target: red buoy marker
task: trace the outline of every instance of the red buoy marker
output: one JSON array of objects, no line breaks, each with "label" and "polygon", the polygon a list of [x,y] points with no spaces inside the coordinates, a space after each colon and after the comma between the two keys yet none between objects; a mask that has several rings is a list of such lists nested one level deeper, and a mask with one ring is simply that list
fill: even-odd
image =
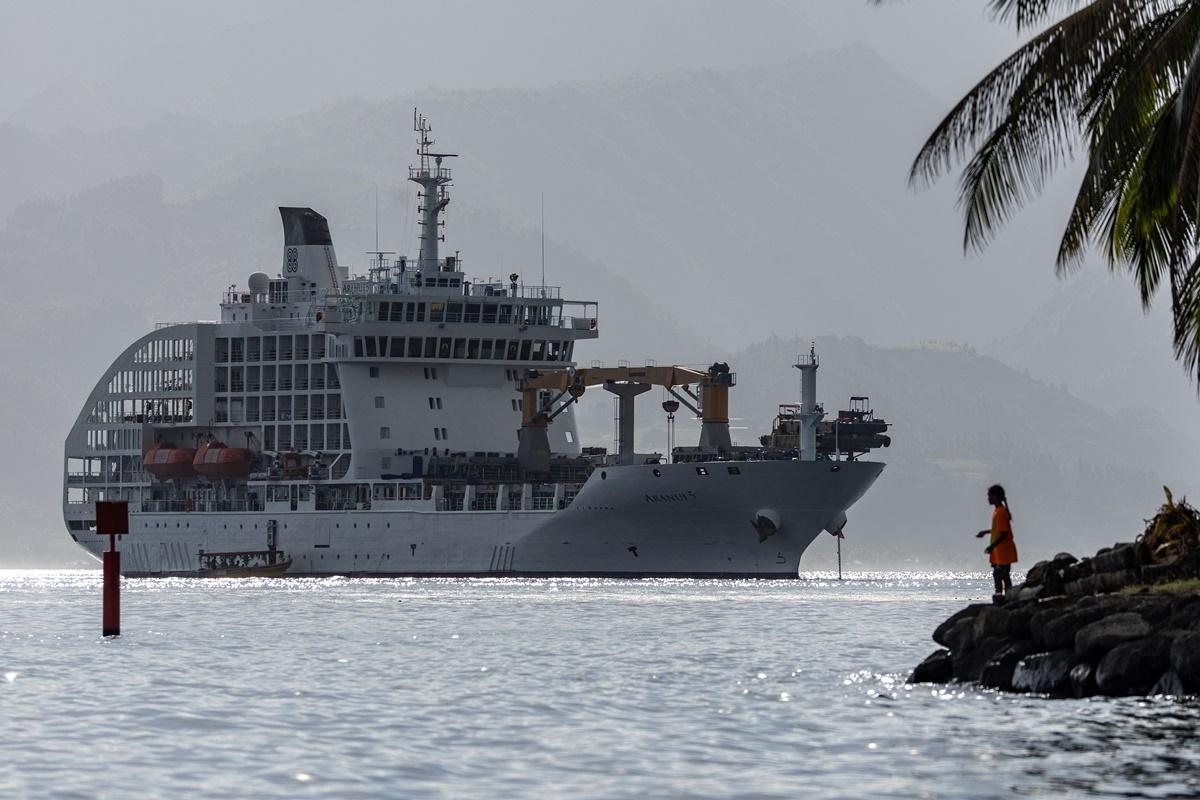
[{"label": "red buoy marker", "polygon": [[103,636],[120,636],[120,553],[116,548],[116,536],[128,534],[128,502],[108,502],[98,501],[96,505],[97,534],[108,535],[110,540],[109,550],[103,553],[103,609],[102,622]]}]

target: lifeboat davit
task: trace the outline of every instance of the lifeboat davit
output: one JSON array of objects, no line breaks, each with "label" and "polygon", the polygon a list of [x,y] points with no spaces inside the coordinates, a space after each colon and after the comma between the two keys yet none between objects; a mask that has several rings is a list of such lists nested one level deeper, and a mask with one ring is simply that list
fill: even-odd
[{"label": "lifeboat davit", "polygon": [[168,443],[156,443],[143,455],[143,462],[146,470],[159,480],[169,480],[194,476],[193,460],[196,454],[194,449],[177,447]]},{"label": "lifeboat davit", "polygon": [[196,452],[192,464],[196,472],[209,478],[243,478],[249,475],[254,461],[253,452],[244,448],[231,448],[220,442],[210,442],[202,445]]}]

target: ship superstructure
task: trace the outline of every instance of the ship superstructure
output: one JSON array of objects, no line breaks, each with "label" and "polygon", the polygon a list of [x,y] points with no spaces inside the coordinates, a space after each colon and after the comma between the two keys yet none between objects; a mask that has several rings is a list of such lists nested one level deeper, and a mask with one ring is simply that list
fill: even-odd
[{"label": "ship superstructure", "polygon": [[[327,220],[309,207],[280,207],[284,244],[277,276],[257,272],[222,294],[220,321],[161,325],[128,347],[105,371],[65,441],[64,514],[72,538],[94,554],[104,546],[93,530],[96,500],[128,500],[132,530],[121,542],[127,574],[211,574],[260,568],[296,574],[796,575],[800,555],[818,533],[840,531],[847,508],[867,490],[884,465],[809,447],[735,447],[729,436],[728,395],[737,378],[727,366],[576,368],[576,344],[599,335],[597,303],[564,299],[559,287],[527,284],[517,274],[472,280],[458,254],[439,253],[452,175],[425,119],[413,112],[419,158],[407,177],[418,186],[420,233],[416,257],[377,252],[365,275],[353,276],[338,262]],[[667,459],[633,449],[633,397],[659,385],[703,421],[698,444],[676,448]],[[572,406],[590,386],[620,397],[622,420],[618,453],[580,447]]]}]

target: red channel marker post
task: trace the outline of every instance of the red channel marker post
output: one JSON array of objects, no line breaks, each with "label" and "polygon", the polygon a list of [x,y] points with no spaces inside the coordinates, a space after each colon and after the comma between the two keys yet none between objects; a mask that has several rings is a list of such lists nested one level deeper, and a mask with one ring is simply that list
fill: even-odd
[{"label": "red channel marker post", "polygon": [[116,536],[128,534],[128,502],[109,502],[97,501],[96,506],[97,534],[108,535],[110,540],[109,550],[103,553],[103,636],[120,636],[120,553],[116,548]]}]

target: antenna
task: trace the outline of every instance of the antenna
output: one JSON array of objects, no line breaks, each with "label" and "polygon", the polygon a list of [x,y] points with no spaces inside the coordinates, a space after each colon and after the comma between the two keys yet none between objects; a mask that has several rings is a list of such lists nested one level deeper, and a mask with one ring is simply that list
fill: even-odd
[{"label": "antenna", "polygon": [[541,272],[542,296],[545,297],[545,235],[544,202],[544,191],[541,195],[541,202],[540,206],[541,216]]},{"label": "antenna", "polygon": [[379,195],[378,186],[376,183],[375,190],[375,251],[378,252],[380,248],[379,247]]}]

